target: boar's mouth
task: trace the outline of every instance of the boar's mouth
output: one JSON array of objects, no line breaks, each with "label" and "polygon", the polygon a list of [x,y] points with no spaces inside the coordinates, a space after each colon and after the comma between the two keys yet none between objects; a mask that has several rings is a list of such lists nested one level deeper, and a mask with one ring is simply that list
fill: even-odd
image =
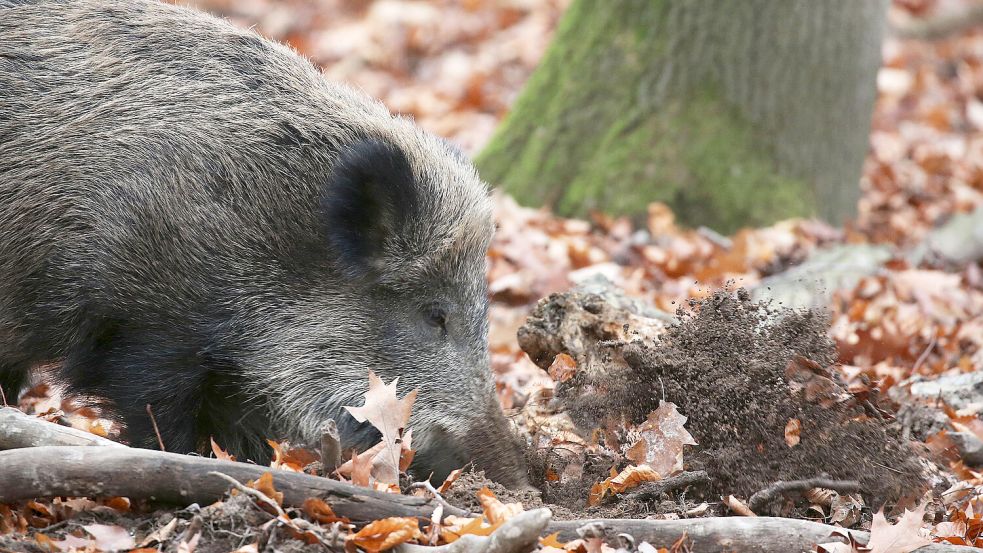
[{"label": "boar's mouth", "polygon": [[482,471],[487,478],[512,489],[528,488],[529,484],[525,458],[523,454],[521,441],[512,431],[507,420],[495,401],[493,410],[482,417],[476,415],[468,428],[454,433],[438,423],[427,428],[420,436],[420,442],[414,435],[414,444],[420,443],[411,469],[417,476],[425,478],[429,475],[434,484],[440,484],[453,470],[468,467]]}]

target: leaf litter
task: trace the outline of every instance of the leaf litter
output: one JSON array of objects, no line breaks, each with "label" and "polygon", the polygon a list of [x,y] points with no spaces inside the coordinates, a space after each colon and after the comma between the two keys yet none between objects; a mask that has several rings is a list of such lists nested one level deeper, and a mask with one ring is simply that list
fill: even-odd
[{"label": "leaf litter", "polygon": [[[682,229],[665,206],[653,204],[643,225],[595,214],[591,221],[564,220],[496,197],[499,231],[490,251],[491,351],[501,400],[527,432],[534,479],[545,488],[542,498],[509,491],[466,471],[441,491],[450,502],[483,514],[480,520],[461,521],[457,531],[487,532],[492,524],[477,493],[487,486],[500,505],[520,504],[528,509],[551,501],[559,518],[614,515],[678,518],[683,508],[706,515],[728,514],[718,492],[739,510],[753,493],[774,479],[822,476],[854,478],[864,485],[863,495],[816,488],[769,507],[789,516],[821,516],[848,527],[872,528],[874,546],[908,548],[924,539],[983,546],[983,474],[960,459],[949,433],[961,430],[981,437],[978,407],[926,406],[934,421],[900,436],[892,392],[909,388],[912,379],[983,370],[983,275],[979,262],[954,267],[932,260],[911,266],[899,251],[914,245],[949,216],[983,206],[983,119],[978,96],[983,87],[983,32],[973,31],[938,43],[887,41],[857,225],[841,230],[810,220],[791,220],[721,238],[708,229]],[[423,1],[400,13],[392,3],[330,3],[331,21],[302,2],[204,0],[196,3],[291,44],[323,64],[331,77],[355,81],[398,111],[416,116],[425,125],[476,152],[543,51],[565,1],[503,3]],[[270,543],[287,552],[306,543],[277,525],[253,500],[240,494],[210,506],[160,511],[119,498],[55,500],[0,507],[0,548],[48,553],[67,540],[77,548],[106,550],[130,542],[168,552],[258,551]],[[879,272],[834,295],[828,315],[796,314],[773,320],[773,308],[753,306],[734,292],[715,292],[729,281],[749,288],[825,246],[844,243],[886,243],[900,249]],[[594,281],[600,275],[631,296],[670,314],[686,304],[677,327],[626,308],[587,324],[595,346],[581,359],[569,348],[543,359],[543,349],[524,354],[515,337],[538,298]],[[345,477],[358,484],[393,490],[393,466],[405,470],[412,435],[387,422],[381,448],[353,457]],[[20,407],[54,421],[111,437],[119,430],[104,413],[80,406],[42,384],[21,398]],[[925,441],[948,473],[930,483],[943,498],[901,515],[916,504],[922,478],[905,437]],[[703,468],[714,475],[712,489],[690,487],[642,500],[633,494],[680,471]],[[324,504],[311,503],[292,515],[322,524],[320,538],[343,546],[355,533]],[[686,420],[665,451],[650,447],[649,416],[671,402]],[[274,442],[277,468],[311,472],[312,456],[300,448]],[[364,536],[378,546],[416,533],[388,518],[391,530]],[[597,391],[614,391],[641,402],[602,410]],[[893,10],[932,11],[935,0],[897,0]],[[869,509],[880,502],[900,520],[893,525]],[[601,501],[588,506],[592,487],[608,482]],[[586,538],[577,547],[600,548],[596,538]],[[613,375],[635,377],[635,390]],[[734,436],[747,431],[745,443],[735,445]],[[213,455],[224,458],[220,444],[212,444]],[[733,348],[713,347],[718,337]]]}]

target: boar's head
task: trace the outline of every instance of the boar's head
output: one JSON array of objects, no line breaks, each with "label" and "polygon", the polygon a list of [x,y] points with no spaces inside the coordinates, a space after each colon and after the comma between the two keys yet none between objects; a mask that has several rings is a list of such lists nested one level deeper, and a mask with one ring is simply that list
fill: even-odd
[{"label": "boar's head", "polygon": [[494,229],[488,192],[468,160],[441,140],[419,132],[412,141],[401,141],[399,134],[360,140],[341,148],[323,187],[318,234],[328,243],[322,282],[314,284],[304,300],[289,308],[296,321],[282,326],[294,335],[277,339],[294,349],[283,356],[294,364],[281,379],[271,379],[274,417],[292,433],[312,441],[325,418],[336,418],[344,445],[372,446],[380,437],[367,423],[358,424],[342,406],[361,406],[370,368],[386,382],[398,377],[400,393],[419,389],[409,427],[413,429],[414,471],[420,476],[444,477],[453,469],[472,463],[494,480],[517,487],[526,484],[525,464],[511,429],[498,404],[487,351],[488,303],[485,276],[485,254]]}]

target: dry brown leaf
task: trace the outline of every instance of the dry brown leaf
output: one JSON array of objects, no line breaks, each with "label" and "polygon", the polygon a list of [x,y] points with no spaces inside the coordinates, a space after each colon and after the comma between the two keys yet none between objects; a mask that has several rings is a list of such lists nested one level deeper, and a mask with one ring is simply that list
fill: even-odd
[{"label": "dry brown leaf", "polygon": [[351,480],[353,484],[358,486],[369,487],[371,482],[372,459],[375,455],[359,455],[353,451],[351,462]]},{"label": "dry brown leaf", "polygon": [[229,461],[236,461],[236,458],[223,449],[215,442],[214,438],[210,438],[211,449],[216,459],[224,460]]},{"label": "dry brown leaf", "polygon": [[863,511],[865,505],[859,492],[852,494],[836,494],[831,498],[830,506],[829,523],[838,525],[849,528],[860,521]]},{"label": "dry brown leaf", "polygon": [[318,498],[309,498],[304,501],[302,507],[304,512],[312,519],[320,523],[324,524],[336,522],[348,522],[347,518],[337,516],[329,504]]},{"label": "dry brown leaf", "polygon": [[923,546],[931,544],[931,540],[927,539],[921,535],[920,531],[928,501],[919,504],[913,511],[906,511],[893,526],[889,523],[883,513],[883,509],[874,514],[871,526],[871,538],[867,545],[871,553],[909,553]]},{"label": "dry brown leaf", "polygon": [[490,524],[482,517],[471,518],[459,517],[450,515],[444,518],[445,526],[441,528],[441,538],[448,543],[452,543],[464,535],[488,536],[501,525],[499,524]]},{"label": "dry brown leaf", "polygon": [[559,532],[555,532],[544,537],[539,538],[539,542],[541,546],[546,547],[554,547],[559,549],[563,549],[564,545],[562,541],[561,543],[558,538]]},{"label": "dry brown leaf", "polygon": [[790,418],[785,427],[785,438],[786,444],[790,447],[794,447],[800,443],[801,425],[801,421],[796,418]]},{"label": "dry brown leaf", "polygon": [[271,462],[270,467],[275,469],[288,470],[295,472],[303,472],[306,466],[320,459],[314,452],[306,448],[296,447],[292,447],[286,442],[278,442],[271,440],[266,441],[274,451],[274,458]]},{"label": "dry brown leaf", "polygon": [[279,505],[282,505],[283,497],[283,493],[275,490],[272,473],[266,471],[257,481],[250,481],[245,484],[248,487],[255,489],[268,497]]},{"label": "dry brown leaf", "polygon": [[517,514],[523,512],[523,508],[521,503],[513,503],[505,504],[500,501],[489,488],[484,487],[477,492],[477,497],[482,508],[485,517],[491,525],[496,525],[501,524]]},{"label": "dry brown leaf", "polygon": [[618,473],[612,467],[611,476],[602,482],[594,484],[591,488],[588,497],[588,505],[597,505],[609,494],[622,493],[643,483],[661,479],[661,475],[648,465],[630,465]]},{"label": "dry brown leaf", "polygon": [[173,534],[179,520],[178,518],[172,518],[170,522],[159,528],[145,537],[139,544],[139,548],[145,548],[154,544],[166,542]]},{"label": "dry brown leaf", "polygon": [[569,355],[565,353],[560,353],[555,356],[553,361],[547,371],[551,378],[557,382],[565,382],[574,376],[577,370],[577,365],[575,360]]},{"label": "dry brown leaf", "polygon": [[42,534],[35,534],[35,540],[44,545],[51,551],[69,551],[86,549],[94,546],[94,541],[90,538],[79,537],[71,534],[66,534],[63,540],[54,540],[47,536]]},{"label": "dry brown leaf", "polygon": [[647,465],[661,475],[669,475],[683,470],[683,451],[685,445],[697,445],[692,436],[684,427],[687,418],[679,413],[676,405],[670,402],[662,401],[657,409],[649,414],[648,418],[639,428],[641,439],[628,450],[626,457],[638,465]]},{"label": "dry brown leaf", "polygon": [[403,543],[420,538],[422,534],[418,527],[418,521],[411,517],[392,517],[374,521],[367,525],[358,532],[348,537],[349,541],[355,545],[370,552],[384,551]]},{"label": "dry brown leaf", "polygon": [[365,401],[362,407],[345,407],[358,422],[367,421],[380,431],[384,448],[373,459],[373,475],[377,480],[386,484],[398,484],[399,469],[405,428],[408,423],[413,403],[417,394],[415,388],[400,400],[396,393],[398,378],[387,386],[374,372],[369,371],[369,388],[365,395]]},{"label": "dry brown leaf", "polygon": [[448,475],[438,489],[438,492],[442,494],[446,493],[460,476],[463,472],[463,469],[455,469]]}]

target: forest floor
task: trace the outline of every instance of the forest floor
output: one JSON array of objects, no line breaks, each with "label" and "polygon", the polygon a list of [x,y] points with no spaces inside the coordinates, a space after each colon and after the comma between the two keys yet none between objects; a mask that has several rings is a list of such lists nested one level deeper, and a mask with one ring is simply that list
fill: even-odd
[{"label": "forest floor", "polygon": [[[207,506],[168,509],[133,498],[65,499],[0,505],[0,551],[114,550],[119,549],[201,552],[346,548],[378,549],[384,540],[446,543],[465,533],[485,534],[519,510],[548,506],[556,519],[627,518],[658,520],[757,514],[813,520],[922,545],[918,540],[983,546],[983,249],[966,234],[940,249],[969,252],[966,256],[939,255],[924,247],[932,232],[960,215],[983,209],[983,28],[933,42],[887,39],[857,221],[839,229],[814,220],[789,220],[723,237],[710,228],[683,229],[665,206],[653,204],[643,225],[596,214],[589,221],[562,219],[496,195],[498,231],[490,253],[491,345],[500,401],[530,446],[529,457],[539,494],[513,492],[467,471],[441,491],[450,504],[485,516],[477,525],[449,523],[423,537],[394,521],[376,530],[381,542],[358,541],[347,527],[308,508],[294,517],[326,524],[313,537],[275,519],[242,493]],[[193,3],[294,46],[324,67],[327,77],[353,83],[474,154],[484,144],[541,56],[567,0],[362,2],[343,1],[199,0]],[[774,277],[833,248],[866,245],[879,247],[884,258],[810,299],[825,307],[811,312],[766,299]],[[20,398],[22,410],[106,436],[114,426],[42,384]],[[554,539],[542,542],[544,551],[601,551],[589,536],[563,544]],[[950,2],[897,0],[892,9],[920,17]],[[276,466],[304,470],[305,463],[284,452]],[[688,551],[686,540],[652,545],[674,551]]]}]

